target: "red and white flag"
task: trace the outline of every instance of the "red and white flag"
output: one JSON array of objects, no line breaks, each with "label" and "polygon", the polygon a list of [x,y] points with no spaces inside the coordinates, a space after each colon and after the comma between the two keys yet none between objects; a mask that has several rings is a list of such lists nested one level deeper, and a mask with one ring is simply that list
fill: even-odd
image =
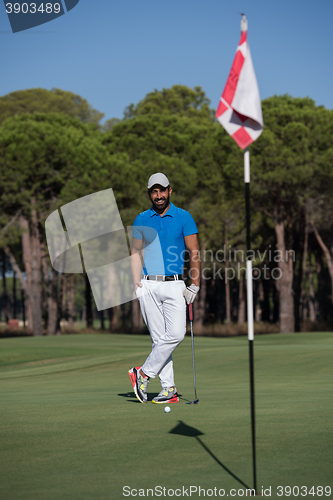
[{"label": "red and white flag", "polygon": [[219,105],[216,112],[216,117],[228,133],[233,138],[240,148],[244,149],[259,137],[263,129],[263,120],[259,90],[255,74],[247,38],[247,21],[245,15],[242,15],[241,28],[241,37],[227,82],[221,97]]}]

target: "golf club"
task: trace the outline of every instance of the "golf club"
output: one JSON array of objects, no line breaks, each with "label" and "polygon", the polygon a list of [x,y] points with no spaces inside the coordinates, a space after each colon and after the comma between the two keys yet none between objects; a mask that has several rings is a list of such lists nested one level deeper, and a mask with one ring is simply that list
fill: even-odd
[{"label": "golf club", "polygon": [[195,397],[196,399],[190,402],[185,403],[187,404],[196,404],[200,401],[199,400],[197,397],[196,386],[195,369],[194,350],[193,330],[193,306],[191,302],[189,305],[189,316],[191,328],[192,351],[193,361],[193,369],[194,383],[194,387]]}]

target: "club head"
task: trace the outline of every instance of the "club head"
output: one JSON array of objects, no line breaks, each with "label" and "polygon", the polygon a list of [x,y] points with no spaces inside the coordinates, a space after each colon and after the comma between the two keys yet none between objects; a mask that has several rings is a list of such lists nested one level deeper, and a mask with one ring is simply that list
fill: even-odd
[{"label": "club head", "polygon": [[197,404],[199,401],[199,399],[197,399],[191,402],[187,402],[186,404]]}]

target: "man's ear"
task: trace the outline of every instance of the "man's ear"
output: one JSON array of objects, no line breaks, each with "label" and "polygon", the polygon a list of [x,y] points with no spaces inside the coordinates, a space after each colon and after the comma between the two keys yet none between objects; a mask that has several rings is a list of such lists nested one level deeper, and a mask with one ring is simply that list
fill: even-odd
[{"label": "man's ear", "polygon": [[172,189],[170,186],[169,188],[169,195],[170,197],[172,193]]}]

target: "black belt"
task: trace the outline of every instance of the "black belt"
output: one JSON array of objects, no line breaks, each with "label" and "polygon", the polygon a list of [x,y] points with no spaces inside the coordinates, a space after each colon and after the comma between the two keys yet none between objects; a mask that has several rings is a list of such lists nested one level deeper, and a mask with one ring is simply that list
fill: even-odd
[{"label": "black belt", "polygon": [[148,280],[165,282],[163,281],[172,281],[183,280],[183,276],[181,275],[172,275],[168,276],[160,275],[145,275],[144,274],[143,279]]}]

